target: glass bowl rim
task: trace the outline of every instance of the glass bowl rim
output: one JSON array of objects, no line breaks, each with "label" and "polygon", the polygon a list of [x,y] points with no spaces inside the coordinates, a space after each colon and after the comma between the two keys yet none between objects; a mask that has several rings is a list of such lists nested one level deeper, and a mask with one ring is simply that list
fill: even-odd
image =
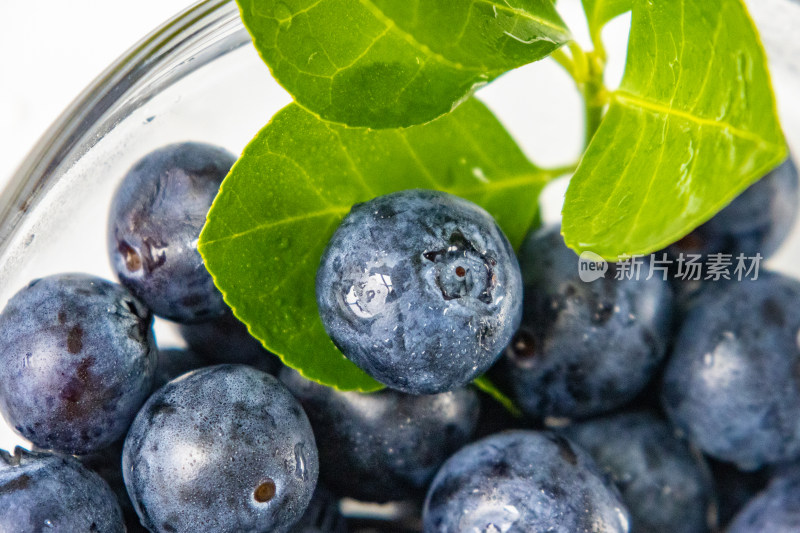
[{"label": "glass bowl rim", "polygon": [[215,31],[214,22],[228,14],[233,0],[200,0],[162,23],[116,59],[80,92],[39,138],[10,176],[0,192],[0,255],[5,251],[18,224],[25,214],[32,206],[34,199],[48,188],[56,171],[82,142],[88,129],[97,123],[123,96],[172,52],[180,42],[185,39],[187,32],[192,32],[195,38],[203,38]]}]

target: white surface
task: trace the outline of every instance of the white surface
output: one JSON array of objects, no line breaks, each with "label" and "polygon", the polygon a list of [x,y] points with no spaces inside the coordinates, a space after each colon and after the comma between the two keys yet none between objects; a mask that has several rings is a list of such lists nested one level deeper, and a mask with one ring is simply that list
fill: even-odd
[{"label": "white surface", "polygon": [[152,0],[122,1],[82,0],[42,0],[31,2],[0,0],[0,136],[0,188],[29,150],[68,104],[107,66],[145,35],[169,18],[191,4],[191,0]]}]

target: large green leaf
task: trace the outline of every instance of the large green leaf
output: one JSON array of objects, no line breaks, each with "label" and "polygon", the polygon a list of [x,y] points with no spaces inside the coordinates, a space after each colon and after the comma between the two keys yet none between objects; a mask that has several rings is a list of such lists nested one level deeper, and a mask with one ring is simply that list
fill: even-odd
[{"label": "large green leaf", "polygon": [[235,314],[266,347],[308,378],[342,389],[373,390],[381,386],[342,356],[325,333],[317,309],[314,282],[319,259],[333,231],[352,205],[386,193],[409,188],[441,189],[476,202],[492,213],[513,244],[518,246],[537,214],[537,198],[542,186],[553,175],[532,165],[490,111],[472,98],[451,113],[434,122],[405,129],[389,130],[350,129],[323,121],[293,103],[278,113],[247,147],[223,183],[201,235],[199,247],[205,263]]},{"label": "large green leaf", "polygon": [[611,93],[608,111],[583,158],[567,192],[562,227],[567,244],[578,251],[590,250],[614,261],[621,255],[649,253],[677,240],[716,213],[734,197],[784,159],[787,151],[777,116],[764,53],[753,24],[740,0],[634,0],[626,71],[619,89]]},{"label": "large green leaf", "polygon": [[379,128],[402,127],[427,122],[450,111],[476,88],[509,70],[545,57],[569,39],[569,33],[550,0],[237,0],[243,20],[261,56],[270,67],[274,76],[293,96],[297,103],[326,120],[356,126]]}]

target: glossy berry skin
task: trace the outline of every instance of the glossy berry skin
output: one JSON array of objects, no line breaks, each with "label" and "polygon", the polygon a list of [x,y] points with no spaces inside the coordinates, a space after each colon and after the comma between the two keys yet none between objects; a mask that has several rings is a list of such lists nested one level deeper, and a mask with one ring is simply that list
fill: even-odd
[{"label": "glossy berry skin", "polygon": [[424,190],[407,190],[383,196],[353,207],[332,237],[322,257],[316,280],[317,302],[326,332],[347,357],[377,380],[392,388],[411,394],[433,394],[459,388],[484,372],[498,357],[518,326],[521,314],[522,290],[519,268],[512,248],[490,215],[476,205],[446,193]]},{"label": "glossy berry skin", "polygon": [[765,258],[773,254],[785,240],[795,223],[800,199],[798,195],[798,170],[791,158],[787,160],[748,188],[711,219],[668,248],[671,255],[677,257],[681,254],[699,254],[704,255],[720,253],[737,255],[741,253],[748,257],[758,254]]},{"label": "glossy berry skin", "polygon": [[629,516],[615,488],[609,486],[589,455],[563,437],[548,432],[510,431],[485,438],[463,448],[449,459],[438,472],[428,491],[423,514],[424,533],[447,533],[499,531],[510,533],[550,532],[555,533],[621,533],[629,531]]},{"label": "glossy berry skin", "polygon": [[737,515],[728,529],[726,533],[795,533],[800,530],[800,471],[795,470],[783,474],[772,480],[766,489],[747,504],[741,512]]},{"label": "glossy berry skin", "polygon": [[227,311],[222,317],[197,324],[180,324],[179,329],[180,333],[191,349],[210,364],[248,364],[268,373],[276,374],[282,365],[278,357],[267,351],[258,340],[250,335],[245,325],[237,319],[231,312]]},{"label": "glossy berry skin", "polygon": [[128,492],[143,525],[155,533],[210,531],[225,533],[287,532],[301,517],[311,499],[318,477],[318,459],[314,436],[303,409],[283,385],[270,375],[244,365],[217,365],[185,374],[156,391],[138,414],[126,438],[123,453],[123,475]]},{"label": "glossy berry skin", "polygon": [[117,500],[108,485],[96,474],[85,468],[73,458],[43,453],[29,452],[17,447],[14,457],[0,449],[0,531],[12,533],[73,533],[77,532],[124,533],[125,527]]},{"label": "glossy berry skin", "polygon": [[552,417],[584,418],[612,410],[632,400],[650,381],[665,354],[670,328],[672,294],[668,283],[657,275],[648,280],[646,263],[639,279],[614,280],[616,268],[611,263],[605,277],[589,283],[580,280],[578,256],[565,246],[558,227],[552,226],[531,233],[524,242],[519,255],[525,286],[524,315],[520,329],[493,372],[498,382],[504,383],[524,413],[535,418]]},{"label": "glossy berry skin", "polygon": [[800,328],[800,282],[778,274],[761,272],[757,281],[730,282],[724,291],[714,291],[714,298],[700,298],[685,318],[664,374],[663,391],[664,407],[674,424],[707,454],[718,459],[735,463],[744,470],[752,470],[766,464],[792,460],[800,456],[800,351],[797,342],[797,333]]},{"label": "glossy berry skin", "polygon": [[470,440],[477,425],[479,402],[474,390],[466,388],[436,395],[410,395],[388,389],[368,394],[338,391],[306,379],[287,367],[280,372],[280,378],[301,403],[309,417],[318,442],[326,444],[319,449],[321,480],[336,493],[363,501],[382,502],[412,498],[422,493],[440,465],[453,453]]},{"label": "glossy berry skin", "polygon": [[632,518],[631,530],[653,533],[704,533],[710,528],[706,518],[714,494],[710,472],[698,454],[691,451],[687,443],[677,438],[672,428],[664,421],[652,414],[641,412],[620,414],[573,424],[563,431],[564,436],[588,451],[602,471],[606,473],[619,489]]},{"label": "glossy berry skin", "polygon": [[79,454],[101,449],[123,437],[136,413],[151,391],[156,360],[156,350],[151,328],[152,315],[142,304],[120,285],[87,274],[60,274],[33,281],[11,299],[0,317],[0,409],[8,422],[23,436],[42,449],[51,449],[70,454]]},{"label": "glossy berry skin", "polygon": [[108,248],[112,265],[121,283],[146,304],[156,315],[178,322],[196,322],[222,316],[227,309],[220,292],[216,289],[197,249],[197,242],[209,209],[222,181],[236,158],[222,148],[200,143],[184,143],[170,145],[150,153],[136,163],[124,178],[113,199],[109,221]]}]

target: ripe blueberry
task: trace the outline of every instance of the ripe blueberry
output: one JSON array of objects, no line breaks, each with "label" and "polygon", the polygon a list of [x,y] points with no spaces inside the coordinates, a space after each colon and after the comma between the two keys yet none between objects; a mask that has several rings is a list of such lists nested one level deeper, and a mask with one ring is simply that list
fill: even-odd
[{"label": "ripe blueberry", "polygon": [[310,501],[317,481],[318,461],[314,436],[303,409],[282,384],[270,375],[244,365],[218,365],[197,370],[176,378],[154,393],[139,412],[127,435],[123,451],[123,475],[128,492],[143,524],[153,532],[195,532],[200,524],[205,532],[226,533],[287,532],[301,517]]},{"label": "ripe blueberry", "polygon": [[108,248],[112,265],[121,283],[146,304],[156,315],[179,322],[197,322],[221,316],[228,310],[197,249],[197,242],[207,214],[222,181],[236,159],[233,155],[219,147],[196,143],[170,145],[150,153],[135,164],[125,177],[114,197],[109,221]]},{"label": "ripe blueberry", "polygon": [[336,231],[323,255],[316,279],[317,300],[323,323],[329,335],[346,356],[376,379],[395,389],[412,394],[433,394],[461,387],[485,371],[498,357],[516,329],[521,315],[522,291],[519,268],[511,246],[490,215],[470,202],[445,193],[425,190],[408,190],[383,196],[355,206]]},{"label": "ripe blueberry", "polygon": [[38,447],[73,454],[85,453],[104,448],[122,437],[151,390],[156,362],[156,350],[151,328],[152,314],[122,286],[93,276],[82,274],[60,274],[36,280],[13,296],[0,317],[0,410],[12,426]]}]

